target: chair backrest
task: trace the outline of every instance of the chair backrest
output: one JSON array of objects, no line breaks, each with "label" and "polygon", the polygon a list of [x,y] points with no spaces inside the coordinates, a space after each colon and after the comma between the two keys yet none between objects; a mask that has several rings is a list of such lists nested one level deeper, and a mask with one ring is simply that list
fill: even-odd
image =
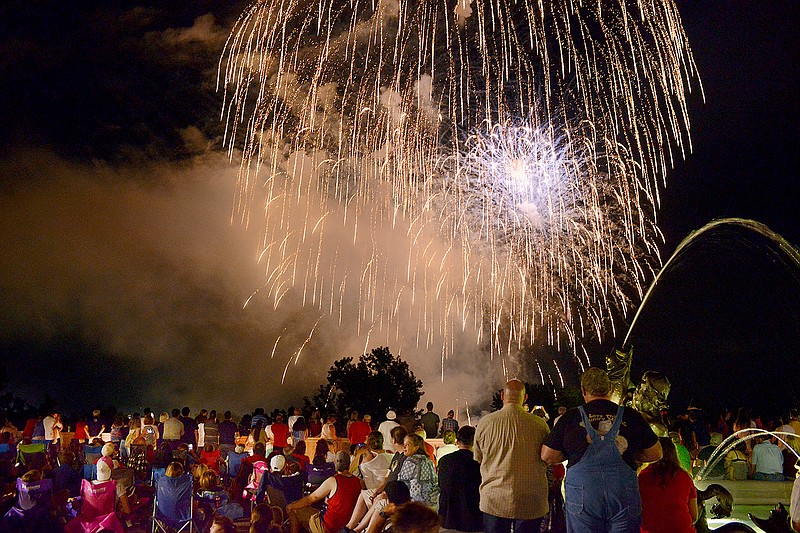
[{"label": "chair backrest", "polygon": [[228,470],[228,475],[231,477],[235,477],[238,473],[241,466],[242,459],[248,455],[247,453],[228,452],[227,456]]},{"label": "chair backrest", "polygon": [[200,462],[204,464],[217,473],[219,473],[219,463],[221,455],[220,454],[220,450],[216,449],[212,452],[208,452],[204,450],[201,450],[200,458]]},{"label": "chair backrest", "polygon": [[259,486],[264,473],[268,470],[268,466],[266,462],[262,461],[257,461],[253,463],[253,471],[250,477],[249,482],[247,487],[253,489],[257,489]]},{"label": "chair backrest", "polygon": [[82,502],[80,516],[86,518],[90,519],[103,516],[114,512],[116,504],[116,480],[110,480],[99,483],[94,483],[85,479],[82,482],[81,490]]},{"label": "chair backrest", "polygon": [[19,477],[16,482],[16,486],[18,497],[18,507],[25,511],[29,510],[40,504],[49,505],[52,494],[52,479],[44,479],[34,482],[25,482]]},{"label": "chair backrest", "polygon": [[18,452],[23,453],[36,453],[38,452],[45,453],[46,449],[45,444],[41,443],[35,444],[18,444]]},{"label": "chair backrest", "polygon": [[174,460],[181,463],[185,468],[187,461],[188,455],[187,450],[177,448],[172,451],[172,455]]},{"label": "chair backrest", "polygon": [[84,480],[92,481],[97,479],[97,464],[84,464],[82,471],[82,476]]},{"label": "chair backrest", "polygon": [[197,496],[200,501],[205,503],[216,509],[228,503],[229,499],[227,493],[223,490],[219,490],[215,491],[201,491]]},{"label": "chair backrest", "polygon": [[135,485],[135,473],[132,469],[121,466],[112,470],[112,479],[117,481],[118,490],[121,494],[126,493]]},{"label": "chair backrest", "polygon": [[97,460],[102,457],[102,446],[91,446],[86,444],[83,446],[84,458],[84,464],[96,464]]},{"label": "chair backrest", "polygon": [[47,462],[46,448],[44,443],[38,443],[36,444],[19,444],[17,448],[17,461],[20,465],[24,466],[26,471],[34,468],[41,469],[46,466]]},{"label": "chair backrest", "polygon": [[318,486],[328,478],[335,474],[335,466],[331,463],[325,463],[322,465],[315,465],[311,464],[306,466],[307,482],[313,486]]},{"label": "chair backrest", "polygon": [[185,474],[177,477],[160,476],[156,483],[156,496],[154,514],[155,518],[173,527],[178,527],[192,519],[193,478],[191,474]]}]

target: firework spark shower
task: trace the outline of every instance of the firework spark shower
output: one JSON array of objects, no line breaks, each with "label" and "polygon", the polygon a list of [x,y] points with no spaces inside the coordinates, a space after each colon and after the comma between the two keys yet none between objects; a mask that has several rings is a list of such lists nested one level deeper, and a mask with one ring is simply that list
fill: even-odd
[{"label": "firework spark shower", "polygon": [[[659,264],[658,195],[674,158],[690,149],[686,96],[699,81],[677,9],[672,1],[653,0],[593,2],[509,0],[410,1],[382,0],[256,0],[242,15],[231,33],[220,63],[220,86],[225,92],[226,141],[231,157],[242,155],[236,211],[242,222],[264,229],[260,260],[267,277],[258,295],[278,309],[288,291],[300,292],[303,304],[342,323],[355,320],[365,344],[398,344],[402,322],[416,325],[416,344],[441,351],[442,361],[454,350],[456,336],[466,331],[503,359],[536,342],[575,349],[587,338],[598,338],[642,296],[643,286]],[[408,250],[387,247],[389,234],[407,235]],[[360,310],[357,317],[342,316],[352,302]]]}]

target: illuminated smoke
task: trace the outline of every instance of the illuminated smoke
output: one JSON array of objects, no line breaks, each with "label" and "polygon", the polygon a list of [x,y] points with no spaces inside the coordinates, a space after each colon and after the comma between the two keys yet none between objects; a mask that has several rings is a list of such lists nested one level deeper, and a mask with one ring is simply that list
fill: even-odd
[{"label": "illuminated smoke", "polygon": [[[289,290],[297,292],[302,304],[344,322],[355,321],[366,348],[380,343],[422,346],[442,350],[442,369],[461,332],[477,333],[476,342],[490,346],[492,354],[510,354],[533,342],[579,346],[584,338],[600,338],[615,316],[626,312],[659,261],[656,244],[660,237],[655,218],[659,190],[673,158],[689,149],[686,97],[697,74],[674,2],[654,0],[604,2],[483,0],[443,2],[261,0],[251,4],[234,27],[220,63],[220,86],[225,90],[223,114],[230,157],[242,155],[236,211],[242,222],[263,228],[262,262],[267,278],[258,294],[278,309]],[[387,247],[391,234],[408,236],[408,250]],[[412,340],[401,332],[410,324],[417,333]],[[344,316],[354,302],[359,316]]]}]

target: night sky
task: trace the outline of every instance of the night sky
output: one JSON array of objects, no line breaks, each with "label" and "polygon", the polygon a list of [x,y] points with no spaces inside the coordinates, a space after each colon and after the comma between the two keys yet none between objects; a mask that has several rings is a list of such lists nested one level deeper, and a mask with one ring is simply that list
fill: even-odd
[{"label": "night sky", "polygon": [[[217,62],[229,31],[245,2],[114,2],[5,2],[0,9],[0,346],[7,389],[38,403],[47,392],[67,409],[114,403],[124,408],[190,406],[248,410],[258,405],[286,407],[325,381],[325,371],[336,358],[360,354],[362,342],[322,329],[311,348],[311,354],[279,381],[289,353],[269,357],[278,334],[298,346],[314,321],[298,308],[275,316],[257,305],[242,309],[242,304],[264,279],[256,262],[256,233],[230,221],[237,168],[221,149],[220,95],[215,91]],[[668,174],[658,217],[665,238],[660,250],[664,262],[689,233],[722,216],[756,219],[794,244],[799,243],[797,170],[800,147],[798,27],[800,4],[791,1],[678,1],[705,93],[705,102],[697,91],[689,98],[693,151]],[[768,240],[747,236],[744,244],[702,243],[664,279],[643,311],[630,340],[635,346],[634,377],[649,369],[664,371],[674,383],[672,402],[677,409],[692,403],[709,408],[751,406],[763,411],[800,403],[793,395],[800,342],[800,291],[796,276],[767,254]],[[407,353],[413,369],[428,384],[425,397],[446,403],[461,394],[471,398],[497,386],[478,379],[492,363],[473,356],[450,362],[459,385],[438,383],[439,361]],[[602,364],[603,352],[592,353],[592,363]],[[620,321],[617,345],[628,327]]]}]

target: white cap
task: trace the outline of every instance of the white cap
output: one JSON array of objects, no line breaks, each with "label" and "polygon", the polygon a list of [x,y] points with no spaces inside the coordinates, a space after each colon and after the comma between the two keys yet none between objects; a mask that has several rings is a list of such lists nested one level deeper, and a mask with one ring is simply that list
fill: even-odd
[{"label": "white cap", "polygon": [[275,455],[270,462],[270,468],[271,472],[278,472],[283,471],[286,461],[283,455]]},{"label": "white cap", "polygon": [[115,449],[114,444],[110,442],[104,444],[101,450],[101,452],[102,456],[106,457],[110,457],[114,455]]},{"label": "white cap", "polygon": [[392,410],[391,410],[387,412],[386,417],[388,420],[392,420],[396,419],[396,413]]}]

